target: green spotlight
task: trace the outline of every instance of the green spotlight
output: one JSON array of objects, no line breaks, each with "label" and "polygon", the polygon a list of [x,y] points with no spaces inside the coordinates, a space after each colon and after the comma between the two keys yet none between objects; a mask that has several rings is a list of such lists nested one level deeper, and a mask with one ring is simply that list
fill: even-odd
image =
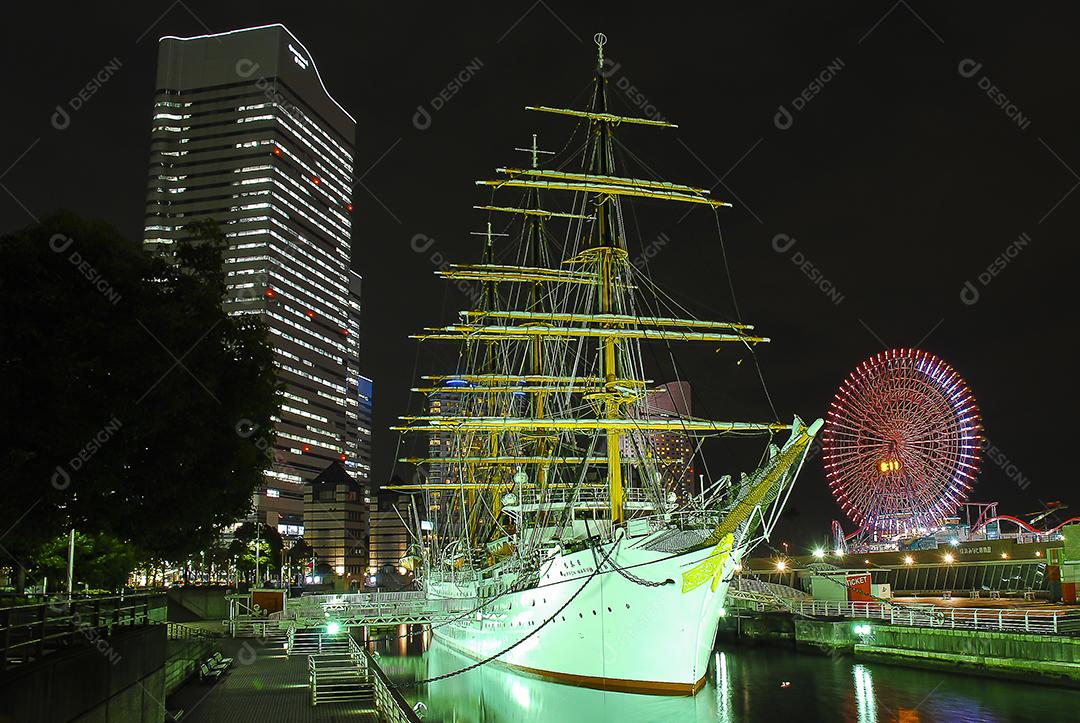
[{"label": "green spotlight", "polygon": [[327,623],[326,630],[327,634],[331,635],[335,635],[339,633],[341,629],[341,625],[336,621],[332,621]]}]

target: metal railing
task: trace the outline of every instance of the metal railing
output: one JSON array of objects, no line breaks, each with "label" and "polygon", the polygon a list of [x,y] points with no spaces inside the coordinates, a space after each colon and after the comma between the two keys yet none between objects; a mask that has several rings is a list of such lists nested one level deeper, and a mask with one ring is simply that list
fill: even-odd
[{"label": "metal railing", "polygon": [[166,623],[166,597],[164,593],[156,592],[114,596],[64,598],[0,608],[0,645],[4,651],[0,662],[0,671],[8,669],[11,665],[27,663],[57,650],[85,644],[95,644],[98,640],[108,637],[114,627]]},{"label": "metal railing", "polygon": [[227,627],[231,637],[256,637],[265,638],[275,633],[282,634],[286,632],[283,626],[284,613],[279,611],[265,616],[239,615],[224,622]]},{"label": "metal railing", "polygon": [[[372,683],[376,708],[382,719],[388,723],[421,723],[421,719],[408,704],[379,666],[377,662],[364,647],[356,646],[359,653],[364,657],[369,678]],[[356,641],[351,641],[354,646]]]},{"label": "metal railing", "polygon": [[296,622],[301,627],[320,624],[330,618],[344,627],[350,625],[397,624],[429,622],[469,611],[475,607],[476,601],[470,598],[430,598],[423,592],[404,592],[327,595],[310,595],[289,601],[284,617]]},{"label": "metal railing", "polygon": [[186,625],[179,623],[167,622],[167,639],[172,640],[208,639],[213,637],[207,630]]},{"label": "metal railing", "polygon": [[950,607],[915,604],[899,604],[877,601],[872,602],[813,600],[794,603],[791,608],[794,613],[814,617],[840,617],[882,620],[894,625],[922,627],[1034,633],[1039,634],[1080,634],[1080,611],[1064,611],[1043,609]]}]

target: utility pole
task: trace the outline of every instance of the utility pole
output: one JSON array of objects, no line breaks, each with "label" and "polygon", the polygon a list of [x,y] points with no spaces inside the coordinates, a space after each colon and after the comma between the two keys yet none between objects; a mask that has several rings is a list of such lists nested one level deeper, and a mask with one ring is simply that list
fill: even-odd
[{"label": "utility pole", "polygon": [[67,590],[69,602],[72,598],[73,594],[73,572],[74,558],[75,536],[75,529],[71,528],[69,537],[68,558],[67,581]]},{"label": "utility pole", "polygon": [[261,523],[257,523],[257,533],[255,557],[255,574],[254,587],[259,588],[260,560],[261,536]]}]

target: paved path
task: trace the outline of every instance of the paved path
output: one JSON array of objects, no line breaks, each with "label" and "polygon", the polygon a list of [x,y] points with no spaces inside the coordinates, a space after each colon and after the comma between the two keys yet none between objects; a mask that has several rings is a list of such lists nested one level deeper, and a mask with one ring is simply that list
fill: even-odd
[{"label": "paved path", "polygon": [[324,704],[312,707],[308,682],[306,656],[287,657],[283,648],[269,646],[256,639],[233,639],[222,638],[221,647],[226,656],[234,657],[233,667],[224,679],[215,684],[203,684],[194,679],[174,693],[167,702],[169,711],[184,710],[182,723],[275,723],[282,720],[291,723],[376,723],[380,720],[372,707],[362,703]]}]

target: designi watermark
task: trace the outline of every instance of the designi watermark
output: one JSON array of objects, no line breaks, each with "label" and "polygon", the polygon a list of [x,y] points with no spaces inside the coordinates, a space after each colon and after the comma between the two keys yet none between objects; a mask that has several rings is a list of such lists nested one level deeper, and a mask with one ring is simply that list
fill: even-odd
[{"label": "designi watermark", "polygon": [[121,421],[114,416],[99,430],[91,438],[65,465],[57,465],[51,479],[51,483],[54,488],[61,491],[65,490],[70,486],[72,479],[72,474],[78,472],[122,427]]},{"label": "designi watermark", "polygon": [[[829,280],[817,266],[800,251],[797,250],[790,254],[790,260],[811,282],[814,286],[821,290],[832,303],[837,306],[842,303],[845,297],[838,289],[833,282]],[[779,233],[772,238],[772,247],[778,254],[785,255],[797,244],[797,239],[785,233]]]},{"label": "designi watermark", "polygon": [[[422,233],[414,234],[410,242],[410,246],[414,252],[423,255],[435,244],[435,238]],[[482,294],[481,289],[463,279],[456,279],[454,285],[463,293],[472,300],[474,304],[479,304]],[[438,270],[445,272],[450,270],[450,262],[436,249],[428,259]]]},{"label": "designi watermark", "polygon": [[660,251],[670,243],[670,238],[665,232],[661,232],[656,238],[643,248],[640,254],[633,259],[632,264],[635,268],[642,270],[646,267],[649,261],[659,255]]},{"label": "designi watermark", "polygon": [[1015,483],[1022,490],[1026,490],[1030,485],[1030,480],[1026,477],[1015,463],[1011,461],[1003,451],[992,443],[988,437],[983,436],[981,442],[981,450],[985,457],[993,462],[1000,468],[1007,478]]},{"label": "designi watermark", "polygon": [[[82,257],[77,250],[72,250],[67,259],[103,296],[114,305],[121,301],[121,295],[91,264]],[[61,233],[57,233],[50,238],[49,245],[50,249],[58,254],[64,254],[72,245],[75,240]]]},{"label": "designi watermark", "polygon": [[842,58],[838,56],[827,64],[790,102],[792,112],[782,103],[778,108],[773,120],[774,125],[780,130],[789,130],[794,124],[794,114],[803,111],[811,101],[821,93],[825,86],[835,79],[841,70],[845,68],[845,64]]},{"label": "designi watermark", "polygon": [[980,272],[976,278],[978,286],[970,280],[966,280],[960,291],[960,300],[967,305],[973,305],[979,301],[981,294],[979,286],[985,288],[1013,262],[1031,242],[1031,238],[1026,232],[1022,232],[1017,239],[1012,242],[997,256],[991,262],[984,271]]},{"label": "designi watermark", "polygon": [[114,57],[95,73],[83,87],[63,105],[57,105],[55,111],[50,119],[53,127],[61,132],[70,126],[73,114],[82,109],[90,100],[122,67],[122,63],[118,57]]},{"label": "designi watermark", "polygon": [[1000,88],[985,75],[979,75],[983,65],[972,58],[965,58],[958,63],[958,71],[960,76],[966,78],[973,78],[978,75],[977,85],[1005,115],[1010,119],[1022,130],[1026,130],[1031,124],[1030,119],[1021,112],[1017,105],[1008,98]]},{"label": "designi watermark", "polygon": [[625,96],[626,100],[638,111],[643,118],[656,121],[667,122],[666,118],[660,113],[658,109],[638,87],[624,74],[620,74],[616,77],[621,68],[621,64],[609,58],[605,58],[603,62],[602,76],[607,79],[615,78],[614,83],[616,89]]},{"label": "designi watermark", "polygon": [[[259,76],[255,81],[256,87],[263,92],[265,97],[283,110],[297,121],[302,121],[304,116],[303,112],[299,107],[292,103],[277,89],[276,82],[272,82],[263,76]],[[248,58],[242,58],[235,63],[234,70],[239,77],[246,79],[256,74],[260,68],[260,64]]]},{"label": "designi watermark", "polygon": [[474,57],[441,89],[432,97],[427,106],[423,104],[418,105],[412,121],[414,127],[422,131],[430,128],[433,118],[433,114],[440,111],[463,90],[464,86],[470,82],[480,71],[483,67],[483,61],[478,57]]}]

